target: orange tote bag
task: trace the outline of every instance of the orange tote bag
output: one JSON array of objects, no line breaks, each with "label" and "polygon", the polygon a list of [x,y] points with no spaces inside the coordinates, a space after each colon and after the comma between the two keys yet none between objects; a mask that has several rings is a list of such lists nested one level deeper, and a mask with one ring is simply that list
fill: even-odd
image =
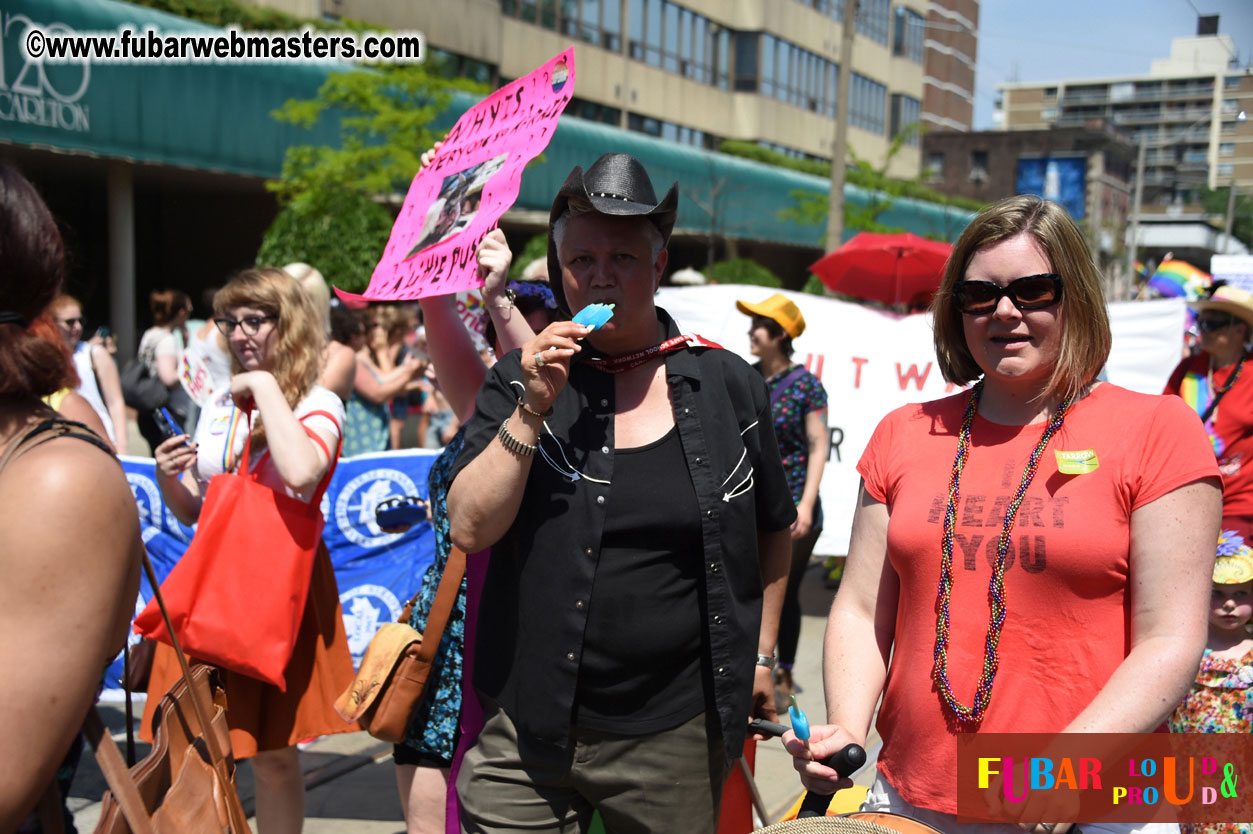
[{"label": "orange tote bag", "polygon": [[[250,434],[236,472],[220,473],[209,482],[193,540],[160,587],[174,628],[186,653],[200,660],[286,689],[284,673],[294,647],[307,600],[313,565],[325,523],[319,507],[337,461],[339,450],[309,503],[262,485],[249,470]],[[155,598],[134,621],[135,632],[168,644],[173,644]],[[334,419],[329,413],[319,411],[314,414]]]}]

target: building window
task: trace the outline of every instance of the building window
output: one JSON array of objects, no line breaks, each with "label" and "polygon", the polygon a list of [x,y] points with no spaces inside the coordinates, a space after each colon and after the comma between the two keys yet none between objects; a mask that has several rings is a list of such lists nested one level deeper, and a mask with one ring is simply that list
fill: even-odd
[{"label": "building window", "polygon": [[1235,114],[1239,112],[1239,102],[1235,99],[1224,99],[1222,106],[1222,112],[1225,114]]},{"label": "building window", "polygon": [[860,33],[885,46],[889,44],[891,21],[890,0],[861,0],[858,10],[858,23],[857,28]]},{"label": "building window", "polygon": [[1235,152],[1235,143],[1220,143],[1218,147],[1218,156],[1234,156]]},{"label": "building window", "polygon": [[1046,100],[1051,99],[1056,99],[1058,94],[1058,87],[1047,87],[1044,91],[1044,97]]},{"label": "building window", "polygon": [[588,120],[616,126],[620,124],[621,118],[621,110],[584,99],[572,98],[564,113]]},{"label": "building window", "polygon": [[1234,163],[1221,163],[1216,166],[1218,176],[1223,177],[1229,177],[1233,175],[1234,171]]},{"label": "building window", "polygon": [[850,79],[849,124],[882,136],[886,128],[886,86],[866,77],[854,72]]},{"label": "building window", "polygon": [[[666,0],[628,0],[627,47],[629,57],[700,82],[728,89],[729,83],[730,31],[722,28],[705,17]],[[607,16],[611,8],[617,16],[620,0],[600,0],[606,5],[603,14]],[[618,28],[615,23],[615,43]]]},{"label": "building window", "polygon": [[601,47],[615,53],[621,52],[621,0],[603,0],[601,34]]},{"label": "building window", "polygon": [[836,66],[822,57],[769,34],[762,34],[760,38],[760,72],[758,89],[761,94],[792,105],[830,117],[835,117],[836,83]]},{"label": "building window", "polygon": [[735,68],[734,91],[756,92],[758,88],[758,53],[760,37],[757,33],[748,33],[740,32],[735,35]]},{"label": "building window", "polygon": [[[893,138],[912,126],[918,125],[920,120],[921,103],[918,99],[902,94],[891,94],[891,120],[889,137]],[[909,133],[906,144],[916,147],[919,143],[919,132],[915,127]]]},{"label": "building window", "polygon": [[1241,76],[1226,76],[1224,79],[1224,90],[1239,90],[1241,83]]},{"label": "building window", "polygon": [[929,180],[937,181],[943,179],[945,156],[943,152],[929,152],[925,168],[926,175]]},{"label": "building window", "polygon": [[1233,133],[1236,129],[1237,123],[1233,121],[1224,121],[1221,125],[1221,133]]},{"label": "building window", "polygon": [[981,183],[986,181],[988,177],[988,154],[986,150],[972,150],[970,156],[970,164],[969,179],[977,183]]},{"label": "building window", "polygon": [[893,41],[893,55],[902,56],[918,64],[923,64],[924,18],[913,10],[898,6],[896,10],[895,25]]},{"label": "building window", "polygon": [[631,113],[628,117],[627,129],[656,137],[669,142],[707,149],[716,149],[717,140],[712,135],[700,130],[666,121]]}]

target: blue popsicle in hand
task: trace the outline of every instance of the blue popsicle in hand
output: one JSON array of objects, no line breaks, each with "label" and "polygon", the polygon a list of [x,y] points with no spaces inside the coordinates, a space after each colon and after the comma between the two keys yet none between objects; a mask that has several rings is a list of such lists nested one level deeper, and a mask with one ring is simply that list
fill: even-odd
[{"label": "blue popsicle in hand", "polygon": [[586,306],[573,317],[574,322],[585,326],[593,330],[597,329],[604,325],[613,315],[614,304],[595,303]]},{"label": "blue popsicle in hand", "polygon": [[790,698],[790,704],[788,711],[793,731],[797,738],[808,745],[808,741],[811,735],[810,728],[806,715],[800,708],[793,694]]}]

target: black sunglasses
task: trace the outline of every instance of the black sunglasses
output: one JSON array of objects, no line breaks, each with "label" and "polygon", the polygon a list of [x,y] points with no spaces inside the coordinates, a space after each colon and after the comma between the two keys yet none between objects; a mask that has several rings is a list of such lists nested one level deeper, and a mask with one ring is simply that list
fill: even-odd
[{"label": "black sunglasses", "polygon": [[213,319],[215,324],[222,334],[229,337],[237,326],[241,326],[245,335],[256,336],[264,322],[278,319],[276,315],[265,315],[263,316],[247,316],[240,320],[236,320],[226,317],[218,317]]},{"label": "black sunglasses", "polygon": [[1237,322],[1234,316],[1211,316],[1209,317],[1198,317],[1196,324],[1199,331],[1206,333],[1212,333],[1231,326]]},{"label": "black sunglasses", "polygon": [[62,324],[68,326],[72,327],[76,325],[82,325],[84,320],[82,317],[77,317],[73,318],[68,318],[60,320]]},{"label": "black sunglasses", "polygon": [[988,281],[960,281],[953,288],[954,303],[961,312],[972,315],[981,315],[994,313],[1002,297],[1008,297],[1019,311],[1031,311],[1045,309],[1059,302],[1063,293],[1061,277],[1053,272],[1017,278],[1004,287]]}]

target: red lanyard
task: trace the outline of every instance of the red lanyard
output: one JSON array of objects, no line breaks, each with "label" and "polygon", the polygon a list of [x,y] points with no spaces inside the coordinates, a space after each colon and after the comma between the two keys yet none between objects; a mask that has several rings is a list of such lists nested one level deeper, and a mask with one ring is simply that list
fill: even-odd
[{"label": "red lanyard", "polygon": [[722,346],[696,335],[680,335],[666,340],[654,346],[620,356],[608,357],[591,357],[587,360],[590,367],[607,373],[616,374],[630,370],[643,364],[658,355],[665,355],[685,348],[689,345],[718,348]]}]

